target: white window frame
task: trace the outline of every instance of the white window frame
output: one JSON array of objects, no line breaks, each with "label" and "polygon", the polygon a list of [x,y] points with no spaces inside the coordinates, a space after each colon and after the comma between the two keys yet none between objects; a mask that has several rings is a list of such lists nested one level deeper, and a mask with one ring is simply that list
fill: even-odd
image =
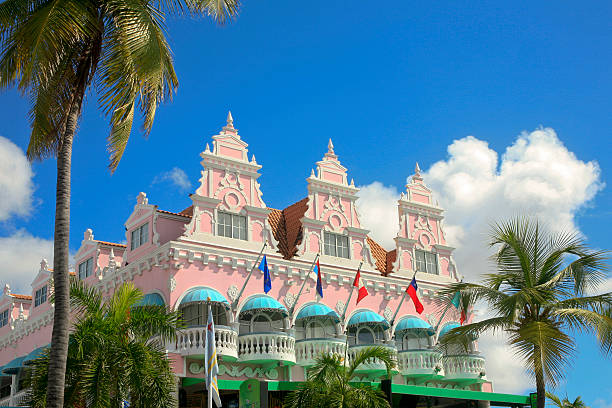
[{"label": "white window frame", "polygon": [[147,243],[149,238],[149,222],[147,222],[131,231],[130,240],[130,247],[132,251],[143,245]]},{"label": "white window frame", "polygon": [[[372,344],[376,344],[377,340],[377,337],[375,331],[371,329],[371,328],[367,326],[362,326],[364,327],[360,327],[356,330],[355,339],[357,345],[360,345],[365,344],[363,345]],[[361,343],[360,339],[359,338],[359,334],[363,331],[369,331],[372,336],[372,342],[370,343]]]},{"label": "white window frame", "polygon": [[35,291],[35,302],[34,307],[37,307],[44,303],[46,303],[47,299],[47,285],[46,285]]},{"label": "white window frame", "polygon": [[[217,235],[229,238],[244,240],[247,240],[248,229],[247,226],[247,216],[224,211],[217,211]],[[240,225],[242,221],[243,225]]]},{"label": "white window frame", "polygon": [[[327,255],[341,258],[350,259],[350,244],[349,237],[346,235],[331,232],[327,231],[323,231],[323,240],[324,254]],[[346,243],[346,246],[342,245],[339,245],[339,242]]]},{"label": "white window frame", "polygon": [[82,280],[88,278],[88,277],[93,275],[93,257],[90,257],[84,261],[79,264],[78,269],[78,276],[79,280]]},{"label": "white window frame", "polygon": [[0,327],[4,327],[4,326],[8,325],[9,319],[9,309],[5,309],[4,311],[0,312]]},{"label": "white window frame", "polygon": [[[418,249],[415,249],[415,265],[416,271],[428,273],[437,275],[439,272],[438,258],[436,253],[431,252]],[[422,260],[419,260],[419,255],[422,254],[423,258]]]}]

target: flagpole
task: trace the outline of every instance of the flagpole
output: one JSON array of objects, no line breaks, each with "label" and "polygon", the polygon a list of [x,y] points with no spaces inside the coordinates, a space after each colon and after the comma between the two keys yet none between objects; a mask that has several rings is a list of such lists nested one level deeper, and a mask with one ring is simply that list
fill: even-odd
[{"label": "flagpole", "polygon": [[289,315],[292,315],[296,305],[299,299],[310,274],[312,271],[316,262],[319,258],[320,253],[317,253],[317,254],[313,261],[301,287],[296,297],[294,302],[289,311]]},{"label": "flagpole", "polygon": [[437,325],[434,328],[434,329],[437,333],[440,323],[441,325],[442,320],[449,309],[452,303],[449,303],[444,310],[438,321]]},{"label": "flagpole", "polygon": [[[210,367],[205,360],[206,373],[207,395],[207,408],[213,408],[212,385],[211,367]],[[209,296],[206,301],[207,309],[207,316],[211,316],[211,302]],[[205,358],[209,360],[208,352],[205,353]],[[209,345],[205,343],[206,350],[209,350]],[[209,337],[207,333],[206,339],[208,340]]]},{"label": "flagpole", "polygon": [[260,252],[256,261],[253,265],[243,285],[236,298],[232,303],[232,308],[235,309],[245,289],[247,284],[251,277],[253,272],[258,265],[264,251],[267,245],[267,240],[266,240]]},{"label": "flagpole", "polygon": [[[390,325],[393,326],[393,324],[398,313],[404,301],[407,294],[407,292],[405,289],[404,292],[399,304],[390,322]],[[411,281],[415,279],[416,275],[416,272],[415,272]]]},{"label": "flagpole", "polygon": [[[341,316],[341,320],[343,323],[344,325],[344,320],[346,316],[346,311],[347,313],[348,306],[352,297],[353,292],[355,288],[354,284],[353,286],[352,284],[350,293]],[[363,261],[361,261],[358,267],[356,274],[360,273],[360,269],[363,263]]]}]

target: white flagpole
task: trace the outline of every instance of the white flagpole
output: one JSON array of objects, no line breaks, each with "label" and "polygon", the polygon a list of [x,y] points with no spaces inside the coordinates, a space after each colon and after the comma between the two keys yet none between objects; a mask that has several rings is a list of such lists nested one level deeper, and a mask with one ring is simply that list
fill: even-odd
[{"label": "white flagpole", "polygon": [[[342,313],[341,320],[344,324],[344,319],[345,319],[348,306],[352,297],[353,292],[355,288],[355,287],[353,284],[351,287],[351,290],[343,311]],[[360,270],[363,263],[363,261],[361,261],[359,265],[355,276],[360,273]]]},{"label": "white flagpole", "polygon": [[304,281],[296,297],[294,302],[289,311],[289,315],[292,315],[303,290],[306,283],[315,265],[315,264],[319,258],[319,254],[318,252],[312,263],[308,272],[305,277]]},{"label": "white flagpole", "polygon": [[265,249],[267,245],[267,240],[266,240],[260,252],[256,261],[253,265],[241,289],[236,298],[232,303],[232,308],[235,309],[238,304],[239,300],[243,293],[245,289],[247,284],[251,277],[255,268],[259,265],[259,262]]}]

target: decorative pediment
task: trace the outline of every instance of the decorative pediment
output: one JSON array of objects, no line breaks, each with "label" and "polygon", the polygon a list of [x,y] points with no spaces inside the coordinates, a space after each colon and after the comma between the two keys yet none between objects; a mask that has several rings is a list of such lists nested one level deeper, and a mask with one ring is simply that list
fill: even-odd
[{"label": "decorative pediment", "polygon": [[38,273],[32,283],[32,288],[38,287],[39,286],[43,283],[48,281],[51,274],[47,260],[43,258],[40,263],[40,268]]}]

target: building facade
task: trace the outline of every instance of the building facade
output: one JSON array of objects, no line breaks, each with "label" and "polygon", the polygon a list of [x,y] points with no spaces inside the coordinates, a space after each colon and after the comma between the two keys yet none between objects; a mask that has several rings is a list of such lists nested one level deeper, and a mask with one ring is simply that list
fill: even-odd
[{"label": "building facade", "polygon": [[[249,152],[228,114],[227,123],[201,154],[202,173],[197,189],[189,196],[193,203],[181,212],[165,211],[150,203],[145,193],[139,193],[134,209],[125,221],[126,245],[97,240],[89,228],[75,257],[75,276],[109,294],[123,282],[132,282],[146,294],[145,301],[182,311],[187,328],[177,333],[177,340],[165,346],[177,379],[180,406],[203,407],[202,380],[207,298],[211,301],[215,319],[222,397],[226,406],[237,406],[239,384],[251,379],[272,383],[301,381],[320,352],[336,352],[351,358],[362,348],[374,344],[392,349],[398,362],[392,383],[455,390],[492,391],[492,384],[487,381],[483,358],[474,347],[468,352],[464,348],[442,352],[435,347],[439,337],[459,323],[459,313],[452,307],[438,325],[441,312],[433,302],[438,290],[460,279],[444,234],[442,209],[437,206],[418,168],[397,203],[398,229],[388,234],[395,234],[395,248],[385,249],[370,237],[367,226],[361,224],[356,204],[358,190],[337,157],[330,139],[326,152],[306,180],[305,198],[281,210],[266,206],[259,180],[262,167]],[[25,391],[22,382],[23,366],[50,342],[54,309],[48,298],[52,274],[44,259],[32,284],[31,295],[13,294],[8,283],[0,300],[0,406],[18,406]],[[375,361],[360,366],[357,381],[377,382],[386,373],[383,365]],[[418,315],[409,297],[394,314],[413,275],[418,283],[418,293],[425,311]],[[263,247],[270,270],[273,289],[266,295],[263,290],[263,273],[256,267]],[[347,304],[358,268],[369,295],[355,305],[355,293]],[[322,275],[323,297],[316,295],[316,275],[309,272],[317,255]],[[271,405],[282,396],[270,391]],[[252,270],[252,276],[242,291],[246,278]]]}]

